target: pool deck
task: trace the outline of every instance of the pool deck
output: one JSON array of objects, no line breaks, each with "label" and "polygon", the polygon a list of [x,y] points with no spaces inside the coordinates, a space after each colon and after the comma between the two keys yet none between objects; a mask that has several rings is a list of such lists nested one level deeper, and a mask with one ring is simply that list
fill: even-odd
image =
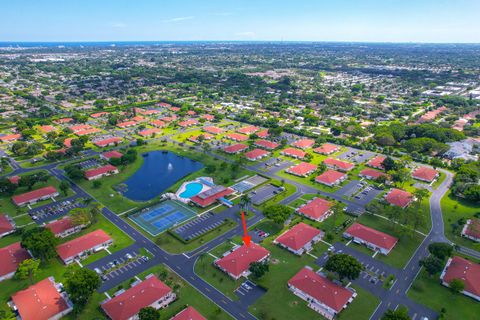
[{"label": "pool deck", "polygon": [[[176,200],[186,203],[190,202],[190,198],[184,198],[180,196],[186,189],[186,186],[191,183],[198,183],[202,185],[202,189],[197,193],[198,194],[208,190],[212,188],[201,181],[202,179],[209,182],[213,184],[213,179],[210,177],[200,177],[190,181],[185,181],[179,188],[175,194]],[[196,195],[197,194],[192,195],[192,197]]]}]

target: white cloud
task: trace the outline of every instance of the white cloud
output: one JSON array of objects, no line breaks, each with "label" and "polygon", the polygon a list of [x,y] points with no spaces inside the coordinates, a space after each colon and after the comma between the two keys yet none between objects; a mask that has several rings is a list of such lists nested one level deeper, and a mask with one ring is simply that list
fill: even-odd
[{"label": "white cloud", "polygon": [[127,27],[127,25],[126,24],[121,22],[116,22],[118,23],[113,23],[111,26],[111,27],[116,28],[122,28],[122,29]]},{"label": "white cloud", "polygon": [[179,22],[183,21],[190,20],[194,19],[194,16],[186,16],[182,17],[177,17],[169,19],[163,20],[165,22]]}]

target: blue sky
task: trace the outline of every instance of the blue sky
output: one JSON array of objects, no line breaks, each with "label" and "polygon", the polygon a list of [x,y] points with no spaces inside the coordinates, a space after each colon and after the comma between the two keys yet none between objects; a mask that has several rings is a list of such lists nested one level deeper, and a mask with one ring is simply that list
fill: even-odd
[{"label": "blue sky", "polygon": [[1,15],[0,24],[0,41],[117,41],[204,40],[259,40],[310,41],[448,42],[471,42],[480,43],[480,0],[275,0],[128,0],[0,0]]}]

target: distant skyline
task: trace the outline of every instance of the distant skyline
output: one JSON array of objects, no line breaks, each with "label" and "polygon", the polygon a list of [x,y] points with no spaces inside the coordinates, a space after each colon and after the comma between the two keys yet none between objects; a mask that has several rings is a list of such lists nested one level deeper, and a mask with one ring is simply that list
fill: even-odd
[{"label": "distant skyline", "polygon": [[45,42],[146,41],[335,41],[358,42],[415,42],[438,43],[480,43],[480,0],[290,0],[175,0],[171,1],[157,0],[70,0],[14,1],[0,0],[2,15],[0,22],[0,42]]}]

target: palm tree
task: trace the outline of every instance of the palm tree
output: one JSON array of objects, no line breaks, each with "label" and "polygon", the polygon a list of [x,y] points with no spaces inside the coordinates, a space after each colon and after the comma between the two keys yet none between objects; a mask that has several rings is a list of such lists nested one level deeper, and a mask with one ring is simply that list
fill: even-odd
[{"label": "palm tree", "polygon": [[243,194],[240,198],[240,207],[241,207],[243,211],[247,212],[249,207],[251,203],[251,199],[248,194]]}]

